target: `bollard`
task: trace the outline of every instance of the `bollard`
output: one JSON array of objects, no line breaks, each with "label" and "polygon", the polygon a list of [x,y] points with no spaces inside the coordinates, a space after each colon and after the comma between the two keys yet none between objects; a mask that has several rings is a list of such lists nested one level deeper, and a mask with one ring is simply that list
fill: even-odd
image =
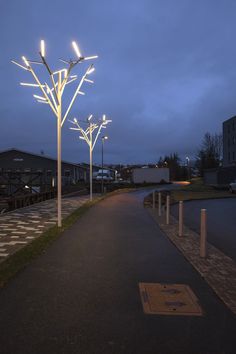
[{"label": "bollard", "polygon": [[182,237],[183,235],[183,201],[179,201],[179,236]]},{"label": "bollard", "polygon": [[207,220],[207,216],[206,209],[201,209],[201,222],[200,239],[200,257],[202,258],[206,258],[207,254]]},{"label": "bollard", "polygon": [[170,198],[169,194],[166,198],[166,224],[169,225],[170,208]]},{"label": "bollard", "polygon": [[159,192],[158,195],[158,215],[161,216],[161,192]]},{"label": "bollard", "polygon": [[155,207],[155,191],[153,191],[153,210]]}]

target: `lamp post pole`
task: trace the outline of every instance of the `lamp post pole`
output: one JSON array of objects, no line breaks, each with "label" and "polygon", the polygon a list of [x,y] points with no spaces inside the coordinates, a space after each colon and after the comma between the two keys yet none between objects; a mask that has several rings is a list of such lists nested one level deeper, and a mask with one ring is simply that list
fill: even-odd
[{"label": "lamp post pole", "polygon": [[61,179],[61,169],[62,171],[61,164],[61,94],[60,90],[61,86],[61,74],[59,75],[58,86],[58,93],[59,91],[58,98],[58,108],[57,127],[57,209],[58,223],[58,227],[62,227],[62,216],[61,197],[62,192]]},{"label": "lamp post pole", "polygon": [[93,169],[92,165],[93,161],[92,156],[93,146],[92,148],[93,143],[92,138],[92,126],[90,122],[89,124],[89,133],[90,139],[89,137],[90,145],[89,143],[90,155],[90,201],[92,201],[93,197]]},{"label": "lamp post pole", "polygon": [[103,195],[104,191],[104,183],[103,168],[104,168],[103,165],[103,157],[104,143],[104,137],[102,137],[102,186],[101,191]]},{"label": "lamp post pole", "polygon": [[[62,98],[65,86],[77,80],[77,75],[71,75],[71,71],[77,64],[87,60],[95,59],[98,56],[85,57],[81,55],[79,48],[76,42],[71,42],[77,58],[74,60],[69,60],[59,59],[67,66],[57,71],[51,70],[45,58],[45,44],[44,40],[41,40],[39,56],[40,54],[40,61],[31,60],[27,60],[25,56],[22,56],[22,64],[12,60],[12,62],[21,68],[31,73],[36,83],[28,83],[22,82],[21,85],[35,88],[41,90],[41,96],[34,94],[35,99],[40,103],[48,104],[55,115],[57,119],[57,205],[58,227],[61,227],[62,223],[61,192],[61,130],[75,100],[78,95],[84,95],[84,93],[80,90],[84,82],[94,83],[94,82],[86,77],[95,70],[92,64],[90,65],[85,72],[80,81],[69,104],[65,113],[62,112]],[[50,83],[44,82],[42,83],[33,68],[34,64],[44,65],[49,75]]]},{"label": "lamp post pole", "polygon": [[102,180],[101,191],[103,195],[104,191],[104,171],[103,173],[104,165],[104,141],[108,139],[108,137],[107,136],[103,136],[102,139]]}]

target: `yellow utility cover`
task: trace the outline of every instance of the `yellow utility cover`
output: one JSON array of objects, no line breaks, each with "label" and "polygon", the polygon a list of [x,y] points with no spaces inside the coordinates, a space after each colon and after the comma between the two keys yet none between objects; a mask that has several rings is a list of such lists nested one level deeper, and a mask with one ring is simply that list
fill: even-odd
[{"label": "yellow utility cover", "polygon": [[174,315],[195,316],[202,316],[203,312],[194,293],[188,285],[178,284],[171,284],[149,283],[139,283],[140,294],[142,299],[143,309],[146,314]]}]

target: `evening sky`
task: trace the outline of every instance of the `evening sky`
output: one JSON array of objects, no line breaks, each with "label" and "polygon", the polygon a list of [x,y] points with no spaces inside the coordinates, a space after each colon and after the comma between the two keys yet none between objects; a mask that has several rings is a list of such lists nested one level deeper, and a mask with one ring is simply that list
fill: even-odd
[{"label": "evening sky", "polygon": [[[71,45],[72,39],[77,41],[83,54],[88,55],[98,54],[99,58],[94,63],[96,70],[93,75],[94,85],[86,84],[83,88],[86,96],[79,96],[69,116],[84,119],[92,112],[97,119],[105,112],[113,121],[105,133],[110,137],[105,144],[105,161],[112,163],[139,163],[156,162],[161,155],[178,152],[184,160],[186,155],[194,157],[205,132],[216,133],[221,131],[223,121],[236,114],[236,47],[235,43],[236,23],[236,0],[96,0],[85,1],[76,0],[64,1],[0,0],[0,29],[1,49],[0,70],[1,74],[0,97],[0,151],[13,147],[38,153],[43,150],[46,155],[56,157],[56,120],[48,106],[37,103],[31,95],[37,91],[19,85],[20,81],[33,82],[29,73],[24,71],[10,63],[11,59],[21,60],[22,54],[31,59],[37,59],[40,39],[45,39],[47,57],[54,70],[64,67],[57,58],[73,58],[74,54]],[[63,128],[63,159],[75,162],[88,161],[88,149],[85,143],[78,139],[78,135],[69,129],[70,125],[68,121]],[[101,142],[99,141],[94,152],[95,162],[99,163],[101,159]],[[89,63],[85,63],[75,68],[74,73],[81,75]],[[69,99],[75,86],[72,85],[65,93],[65,104]]]}]

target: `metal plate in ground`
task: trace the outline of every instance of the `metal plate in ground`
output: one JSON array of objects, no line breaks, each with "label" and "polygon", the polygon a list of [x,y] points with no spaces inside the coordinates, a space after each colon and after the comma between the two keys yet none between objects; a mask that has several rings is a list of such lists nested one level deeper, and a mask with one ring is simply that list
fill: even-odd
[{"label": "metal plate in ground", "polygon": [[188,285],[180,284],[170,284],[148,283],[139,283],[140,292],[144,311],[147,314],[173,315],[196,316],[202,316],[203,312],[197,298],[191,289]]}]

